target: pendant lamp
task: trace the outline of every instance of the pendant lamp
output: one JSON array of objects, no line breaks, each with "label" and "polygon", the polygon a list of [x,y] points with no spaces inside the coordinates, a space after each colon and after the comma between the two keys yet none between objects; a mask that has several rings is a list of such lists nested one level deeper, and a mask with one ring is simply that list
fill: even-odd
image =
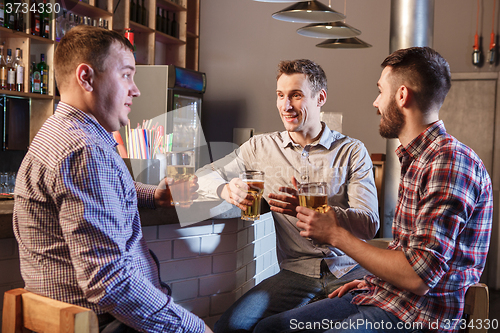
[{"label": "pendant lamp", "polygon": [[357,36],[361,34],[361,31],[345,23],[341,22],[332,22],[330,23],[314,23],[298,29],[297,32],[299,34],[307,37],[320,38],[348,38]]},{"label": "pendant lamp", "polygon": [[353,38],[347,38],[329,39],[322,42],[316,45],[317,47],[324,48],[346,48],[344,49],[353,48],[367,48],[373,46],[369,44],[356,37]]},{"label": "pendant lamp", "polygon": [[311,23],[334,22],[345,19],[345,15],[336,11],[316,0],[311,1],[305,1],[299,2],[273,14],[272,17],[276,19],[289,22],[304,23]]}]

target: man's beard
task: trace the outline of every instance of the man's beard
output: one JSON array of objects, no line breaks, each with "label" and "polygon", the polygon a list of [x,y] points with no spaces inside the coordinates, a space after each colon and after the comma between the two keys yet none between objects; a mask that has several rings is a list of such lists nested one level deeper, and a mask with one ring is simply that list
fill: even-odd
[{"label": "man's beard", "polygon": [[393,98],[382,115],[379,130],[380,135],[385,138],[390,139],[398,138],[399,135],[402,129],[405,124],[405,117],[402,113],[398,107],[394,98]]}]

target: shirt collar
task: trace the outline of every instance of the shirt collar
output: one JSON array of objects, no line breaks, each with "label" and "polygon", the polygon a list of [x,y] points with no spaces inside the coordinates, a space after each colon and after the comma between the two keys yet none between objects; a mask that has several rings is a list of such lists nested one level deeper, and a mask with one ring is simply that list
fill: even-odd
[{"label": "shirt collar", "polygon": [[[332,143],[338,139],[342,135],[338,132],[330,130],[325,122],[321,122],[323,128],[322,133],[320,138],[309,145],[312,146],[321,145],[328,149],[330,148]],[[300,146],[293,142],[288,131],[281,132],[283,140],[283,148],[289,147]]]},{"label": "shirt collar", "polygon": [[113,147],[119,144],[114,140],[113,135],[104,129],[98,122],[98,121],[81,110],[63,102],[59,102],[55,113],[74,120],[81,123],[85,128],[87,130],[97,136],[103,140],[108,144]]},{"label": "shirt collar", "polygon": [[397,156],[401,159],[406,155],[408,155],[414,159],[417,159],[421,153],[427,149],[437,137],[446,133],[446,129],[442,120],[439,120],[430,125],[427,129],[414,139],[405,147],[401,145],[397,148],[396,152]]}]

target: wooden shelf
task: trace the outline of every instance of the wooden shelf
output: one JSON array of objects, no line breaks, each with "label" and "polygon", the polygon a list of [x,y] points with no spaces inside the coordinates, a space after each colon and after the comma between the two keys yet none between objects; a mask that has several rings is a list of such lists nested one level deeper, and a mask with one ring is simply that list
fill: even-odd
[{"label": "wooden shelf", "polygon": [[[57,2],[67,11],[80,16],[86,16],[97,20],[101,18],[108,21],[109,28],[122,33],[127,28],[131,28],[135,32],[136,55],[136,64],[155,65],[173,64],[180,67],[198,70],[199,40],[199,6],[200,0],[181,0],[181,5],[169,0],[144,0],[148,15],[148,26],[130,21],[130,0],[89,0],[89,3],[75,0],[46,0],[52,3]],[[4,56],[8,48],[13,50],[12,57],[16,48],[22,49],[23,64],[25,69],[24,92],[0,90],[0,96],[26,99],[30,99],[29,134],[29,140],[31,141],[47,118],[53,114],[55,104],[60,101],[60,96],[55,96],[56,88],[53,67],[53,59],[56,46],[57,14],[51,21],[51,30],[50,39],[29,34],[30,24],[30,12],[24,18],[26,25],[26,31],[17,31],[0,26],[0,40],[4,45]],[[48,87],[49,95],[30,93],[30,80],[29,75],[32,62],[39,63],[41,53],[45,54],[48,67],[49,78]],[[160,7],[174,14],[179,25],[179,39],[154,29],[156,25],[156,7]],[[99,1],[99,7],[94,6]]]}]

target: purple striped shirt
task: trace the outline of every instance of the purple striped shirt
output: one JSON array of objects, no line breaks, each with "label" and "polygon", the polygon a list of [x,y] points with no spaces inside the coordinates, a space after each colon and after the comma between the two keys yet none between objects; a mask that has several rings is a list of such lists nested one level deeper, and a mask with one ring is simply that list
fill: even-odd
[{"label": "purple striped shirt", "polygon": [[98,314],[109,313],[119,320],[139,331],[146,332],[204,332],[204,324],[202,320],[176,304],[161,286],[157,268],[143,237],[137,203],[154,208],[154,193],[155,187],[134,183],[123,161],[116,152],[116,142],[111,135],[90,116],[60,101],[54,115],[47,120],[34,139],[19,170],[16,183],[13,225],[19,248],[22,275],[27,290],[66,302],[90,308]]},{"label": "purple striped shirt", "polygon": [[352,302],[363,305],[374,305],[394,314],[405,322],[422,322],[432,331],[452,331],[458,327],[453,327],[462,316],[464,304],[464,296],[469,286],[479,281],[484,268],[490,241],[493,209],[491,180],[480,158],[469,148],[447,133],[441,120],[432,125],[406,147],[400,146],[397,151],[402,166],[398,200],[393,225],[393,240],[388,249],[403,251],[414,270],[431,289],[425,296],[419,296],[400,289],[374,276],[365,277],[371,290],[366,294],[358,295]]}]

